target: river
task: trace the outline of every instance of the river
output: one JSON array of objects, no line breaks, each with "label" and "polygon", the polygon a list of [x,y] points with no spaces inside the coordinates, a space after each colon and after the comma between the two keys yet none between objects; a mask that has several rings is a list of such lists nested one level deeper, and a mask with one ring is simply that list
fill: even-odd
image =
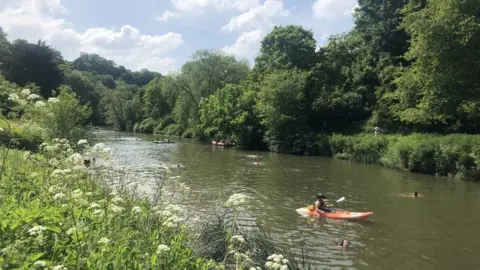
[{"label": "river", "polygon": [[[113,148],[112,159],[117,164],[127,164],[138,176],[138,180],[148,184],[159,164],[182,164],[186,166],[173,172],[182,175],[181,181],[201,196],[201,203],[207,204],[218,197],[220,191],[229,190],[227,196],[239,192],[249,194],[252,214],[263,229],[274,236],[277,244],[288,247],[296,256],[301,257],[300,246],[306,249],[308,261],[315,266],[330,269],[449,269],[477,269],[480,264],[480,242],[476,236],[480,229],[480,184],[396,171],[377,166],[360,164],[328,158],[286,155],[263,152],[242,151],[237,149],[215,147],[180,138],[172,138],[177,143],[166,145],[151,144],[152,135],[100,131],[98,135],[106,139],[106,143]],[[313,203],[318,192],[324,192],[330,203],[343,196],[347,199],[338,204],[339,208],[355,211],[371,211],[375,214],[366,221],[346,221],[324,220],[312,222],[296,213],[294,209]],[[349,240],[351,246],[345,251],[336,247],[344,238]],[[411,198],[399,196],[416,191],[426,197],[420,198]],[[254,164],[253,154],[261,155],[260,164]]]}]

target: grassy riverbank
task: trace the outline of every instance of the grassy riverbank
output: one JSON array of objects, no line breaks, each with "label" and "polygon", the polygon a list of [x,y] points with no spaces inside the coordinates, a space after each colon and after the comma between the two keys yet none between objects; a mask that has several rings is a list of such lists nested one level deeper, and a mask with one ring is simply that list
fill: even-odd
[{"label": "grassy riverbank", "polygon": [[385,135],[361,134],[356,136],[333,135],[322,140],[318,145],[319,149],[323,149],[323,153],[327,153],[335,158],[346,159],[358,162],[376,164],[387,167],[412,172],[451,177],[467,180],[480,180],[480,135],[471,135],[455,134],[443,136],[439,136],[428,134],[414,134],[405,136],[397,135]]},{"label": "grassy riverbank", "polygon": [[[0,159],[2,163],[0,174],[0,269],[154,269],[257,269],[288,269],[289,262],[278,255],[267,256],[278,250],[261,237],[243,234],[233,222],[225,222],[225,215],[221,219],[223,225],[213,232],[210,225],[195,231],[188,219],[192,218],[173,198],[185,196],[189,188],[176,181],[176,177],[166,177],[170,170],[164,167],[165,175],[161,176],[155,194],[151,197],[141,196],[135,182],[111,181],[111,175],[123,172],[114,170],[108,163],[110,149],[100,143],[90,148],[85,140],[80,140],[78,144],[72,145],[65,140],[54,140],[53,144],[42,144],[40,151],[35,153],[4,148],[0,148]],[[238,207],[247,199],[242,194],[231,195],[223,207],[230,213],[238,214]],[[96,164],[85,166],[84,159],[96,156]],[[263,250],[256,250],[262,240]],[[215,249],[213,253],[207,247]]]}]

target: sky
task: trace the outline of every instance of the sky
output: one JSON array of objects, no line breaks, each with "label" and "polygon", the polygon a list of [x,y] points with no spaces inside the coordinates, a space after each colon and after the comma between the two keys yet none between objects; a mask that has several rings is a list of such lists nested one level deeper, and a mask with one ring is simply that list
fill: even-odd
[{"label": "sky", "polygon": [[357,0],[0,0],[0,25],[7,33],[10,40],[19,38],[34,42],[42,39],[61,52],[66,60],[74,60],[81,52],[98,54],[134,71],[145,68],[165,74],[179,69],[197,49],[218,49],[234,55],[239,59],[247,59],[252,66],[258,53],[261,40],[276,25],[300,25],[313,32],[319,46],[325,43],[330,35],[349,31],[353,27],[352,13],[357,4]]}]

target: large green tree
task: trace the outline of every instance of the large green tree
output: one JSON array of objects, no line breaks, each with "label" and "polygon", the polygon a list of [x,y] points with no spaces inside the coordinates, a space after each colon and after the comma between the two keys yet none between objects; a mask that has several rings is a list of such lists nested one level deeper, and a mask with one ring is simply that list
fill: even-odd
[{"label": "large green tree", "polygon": [[316,43],[312,31],[306,30],[300,26],[290,25],[286,26],[275,26],[271,32],[265,36],[261,43],[261,46],[259,54],[255,60],[254,72],[258,74],[264,74],[279,69],[288,69],[292,68],[305,69],[305,70],[310,68],[315,64],[316,54],[315,55]]},{"label": "large green tree", "polygon": [[60,66],[64,61],[60,53],[56,50],[47,45],[45,41],[39,41],[35,44],[20,39],[14,41],[11,47],[11,56],[5,64],[4,74],[7,79],[21,86],[23,86],[29,83],[34,83],[41,88],[41,96],[48,97],[52,96],[52,90],[56,89],[62,82],[63,77],[63,73]]},{"label": "large green tree", "polygon": [[406,56],[410,61],[414,61],[413,66],[398,79],[398,90],[396,94],[399,102],[392,105],[392,109],[403,123],[413,125],[421,130],[442,131],[459,132],[479,132],[480,106],[480,67],[478,60],[480,56],[480,8],[476,0],[430,0],[422,10],[415,1],[405,10],[406,16],[404,26],[407,31],[412,37],[411,47]]},{"label": "large green tree", "polygon": [[176,122],[184,130],[199,123],[199,111],[202,98],[207,98],[218,90],[222,88],[227,84],[236,84],[245,79],[249,72],[249,67],[246,62],[236,60],[234,56],[227,55],[222,52],[213,50],[200,50],[191,56],[191,60],[185,63],[182,67],[180,72],[171,76],[165,82],[165,95],[171,97],[175,97],[175,103],[174,112]]},{"label": "large green tree", "polygon": [[255,108],[259,87],[248,79],[241,84],[233,85],[230,83],[202,102],[200,111],[201,127],[204,132],[207,136],[225,139],[230,139],[236,141],[240,146],[251,148],[266,148],[263,139],[263,128],[260,124],[260,119]]}]

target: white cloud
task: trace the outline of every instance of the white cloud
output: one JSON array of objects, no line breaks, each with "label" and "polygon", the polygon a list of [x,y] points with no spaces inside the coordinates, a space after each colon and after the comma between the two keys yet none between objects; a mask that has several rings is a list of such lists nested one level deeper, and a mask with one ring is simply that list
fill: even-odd
[{"label": "white cloud", "polygon": [[314,18],[319,19],[324,19],[332,21],[338,19],[342,17],[349,16],[353,11],[356,6],[358,6],[358,0],[317,0],[312,6]]},{"label": "white cloud", "polygon": [[246,12],[239,15],[231,18],[228,24],[223,26],[222,30],[229,32],[242,29],[250,30],[253,29],[273,27],[273,23],[271,21],[272,18],[278,16],[287,16],[289,12],[288,10],[284,9],[283,2],[276,0],[266,0],[264,4],[255,7],[250,9]]},{"label": "white cloud", "polygon": [[248,10],[249,8],[257,6],[260,4],[260,0],[172,0],[172,5],[177,9],[183,11],[192,11],[204,9],[208,9],[212,8],[218,11],[227,11],[231,10],[242,11]]},{"label": "white cloud", "polygon": [[237,38],[236,43],[230,46],[223,47],[224,52],[235,55],[239,57],[249,58],[254,56],[258,52],[260,45],[261,40],[262,40],[266,33],[262,29],[259,29],[248,32],[245,32]]},{"label": "white cloud", "polygon": [[182,14],[178,12],[174,12],[166,10],[161,16],[160,16],[154,19],[161,21],[167,21],[174,18],[181,18],[182,16]]},{"label": "white cloud", "polygon": [[239,15],[231,18],[228,24],[222,26],[222,30],[227,32],[240,31],[244,31],[237,39],[235,44],[223,48],[224,51],[228,53],[234,54],[240,57],[253,58],[258,53],[261,41],[264,37],[273,27],[275,24],[271,21],[275,18],[286,16],[289,14],[289,10],[285,9],[282,0],[266,0],[263,5],[258,5]]},{"label": "white cloud", "polygon": [[164,58],[154,57],[152,58],[142,62],[137,65],[137,69],[141,69],[144,68],[157,71],[163,74],[166,74],[174,70],[176,64],[175,60],[169,57]]},{"label": "white cloud", "polygon": [[91,28],[82,33],[74,30],[73,24],[63,19],[56,17],[56,14],[64,14],[68,11],[62,6],[60,0],[24,0],[13,5],[14,0],[7,0],[11,3],[0,11],[0,24],[8,33],[10,38],[23,38],[35,43],[39,38],[47,41],[62,53],[69,61],[79,56],[79,52],[96,53],[106,58],[132,69],[140,69],[148,66],[158,68],[153,70],[165,72],[166,68],[172,67],[176,61],[170,58],[162,58],[161,55],[178,47],[183,44],[183,38],[181,34],[171,32],[163,35],[149,35],[141,34],[139,30],[129,25],[122,26],[119,30],[103,28]]},{"label": "white cloud", "polygon": [[167,10],[160,16],[154,19],[161,21],[165,21],[178,18],[185,17],[191,17],[198,16],[206,14],[210,10],[221,12],[234,11],[241,12],[245,11],[249,9],[260,5],[260,0],[171,0],[171,4],[177,11],[173,11]]}]

